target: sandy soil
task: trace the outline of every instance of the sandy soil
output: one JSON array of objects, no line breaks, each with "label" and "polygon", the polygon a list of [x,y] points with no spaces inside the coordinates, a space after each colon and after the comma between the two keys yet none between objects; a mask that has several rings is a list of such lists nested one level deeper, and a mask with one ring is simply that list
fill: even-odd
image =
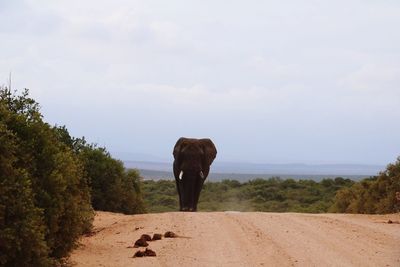
[{"label": "sandy soil", "polygon": [[[281,213],[200,212],[194,213],[185,213],[179,212],[128,216],[114,213],[98,212],[95,219],[95,235],[81,238],[81,245],[71,254],[70,261],[75,266],[400,266],[400,232],[400,214],[384,215],[316,214]],[[157,257],[131,258],[138,249],[129,247],[143,234],[163,233],[171,230],[182,237],[172,239],[167,238],[149,243],[149,247],[157,253]],[[387,224],[389,219],[396,223]]]}]

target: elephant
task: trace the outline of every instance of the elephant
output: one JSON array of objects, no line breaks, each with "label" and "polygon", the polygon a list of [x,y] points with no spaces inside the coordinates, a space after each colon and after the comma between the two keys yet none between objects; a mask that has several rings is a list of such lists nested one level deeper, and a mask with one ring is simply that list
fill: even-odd
[{"label": "elephant", "polygon": [[216,148],[213,142],[207,138],[199,139],[180,137],[176,143],[173,152],[174,160],[173,167],[173,171],[176,183],[177,191],[178,190],[180,211],[197,211],[197,205],[199,197],[203,184],[209,173],[211,165],[215,158],[216,158],[217,152]]}]

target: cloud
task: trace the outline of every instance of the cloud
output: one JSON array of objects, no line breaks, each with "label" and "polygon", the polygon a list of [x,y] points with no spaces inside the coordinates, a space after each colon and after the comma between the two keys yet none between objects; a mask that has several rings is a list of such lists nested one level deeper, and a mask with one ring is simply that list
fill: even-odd
[{"label": "cloud", "polygon": [[346,78],[344,78],[340,84],[343,86],[347,86],[355,90],[361,91],[365,93],[384,93],[399,94],[400,76],[400,66],[396,65],[392,66],[384,64],[379,65],[377,64],[366,64],[361,67],[355,71],[348,74]]},{"label": "cloud", "polygon": [[115,150],[127,149],[143,153],[161,155],[170,151],[169,144],[179,135],[210,136],[218,140],[222,157],[263,161],[280,159],[288,161],[317,160],[386,163],[398,154],[400,125],[392,123],[400,119],[400,72],[400,36],[396,27],[400,22],[400,5],[396,2],[364,2],[354,1],[322,2],[295,1],[278,3],[254,1],[225,3],[220,2],[142,1],[46,1],[40,6],[34,1],[3,1],[0,5],[0,52],[0,77],[5,83],[11,70],[16,88],[28,87],[42,105],[46,117],[53,123],[66,124],[74,134],[86,136]]}]

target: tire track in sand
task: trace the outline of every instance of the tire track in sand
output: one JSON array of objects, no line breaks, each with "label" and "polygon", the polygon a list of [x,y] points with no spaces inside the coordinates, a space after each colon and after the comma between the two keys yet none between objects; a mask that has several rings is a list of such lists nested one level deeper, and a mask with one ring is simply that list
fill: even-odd
[{"label": "tire track in sand", "polygon": [[[94,222],[96,233],[91,236],[82,237],[80,246],[71,254],[70,262],[78,266],[219,266],[400,266],[400,224],[392,224],[382,223],[388,220],[400,221],[400,214],[382,216],[374,215],[325,214],[270,213],[207,212],[187,213],[180,212],[137,215],[124,215],[98,211]],[[159,241],[151,242],[149,247],[157,252],[157,257],[131,258],[136,249],[126,248],[143,234],[163,233],[167,231],[172,231],[185,238],[163,239]]]}]

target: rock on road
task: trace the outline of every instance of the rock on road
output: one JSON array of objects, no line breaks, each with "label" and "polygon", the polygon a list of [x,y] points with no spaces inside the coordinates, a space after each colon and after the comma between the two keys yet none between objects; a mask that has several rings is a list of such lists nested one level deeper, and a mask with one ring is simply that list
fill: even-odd
[{"label": "rock on road", "polygon": [[[319,214],[247,212],[205,212],[189,213],[179,212],[137,215],[123,215],[115,213],[97,212],[94,223],[94,235],[83,237],[80,241],[80,245],[72,254],[69,260],[75,266],[268,266],[400,266],[400,214],[380,215]],[[128,248],[143,234],[165,233],[167,231],[174,231],[180,238],[164,238],[158,241],[149,242],[149,248],[157,253],[157,257],[131,258],[138,248]],[[389,219],[395,223],[389,224]]]}]

